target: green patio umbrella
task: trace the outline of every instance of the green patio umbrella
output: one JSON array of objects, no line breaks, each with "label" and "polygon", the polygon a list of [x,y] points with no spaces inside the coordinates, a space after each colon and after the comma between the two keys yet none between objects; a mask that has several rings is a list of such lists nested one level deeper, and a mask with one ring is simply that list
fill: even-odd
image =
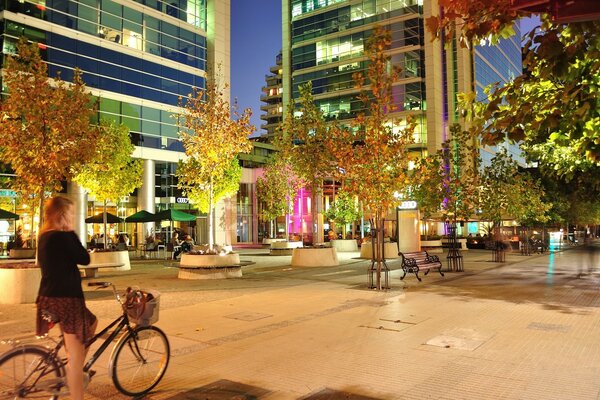
[{"label": "green patio umbrella", "polygon": [[[85,221],[87,223],[102,223],[104,222],[103,217],[103,213],[100,213],[93,216],[86,218]],[[113,214],[109,213],[106,213],[107,217],[107,223],[118,223],[123,222],[123,219],[118,217]]]},{"label": "green patio umbrella", "polygon": [[170,209],[159,212],[155,215],[156,219],[154,220],[159,221],[167,220],[169,221],[188,222],[195,221],[197,217],[188,213],[174,209]]},{"label": "green patio umbrella", "polygon": [[174,209],[170,209],[159,212],[156,215],[157,220],[161,221],[166,220],[171,221],[171,233],[173,230],[173,221],[182,222],[189,222],[196,221],[196,216],[189,214],[185,212]]},{"label": "green patio umbrella", "polygon": [[130,222],[134,223],[143,222],[153,222],[158,221],[156,215],[145,210],[141,210],[125,218],[125,222]]},{"label": "green patio umbrella", "polygon": [[20,218],[19,215],[16,214],[3,209],[0,209],[0,220],[17,220]]}]

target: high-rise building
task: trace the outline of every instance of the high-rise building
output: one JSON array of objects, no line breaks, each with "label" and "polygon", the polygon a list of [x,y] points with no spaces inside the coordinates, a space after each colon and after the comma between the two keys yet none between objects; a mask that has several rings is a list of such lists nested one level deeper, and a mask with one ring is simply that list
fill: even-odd
[{"label": "high-rise building", "polygon": [[270,68],[270,74],[265,76],[266,85],[262,89],[263,94],[260,101],[264,103],[261,107],[262,112],[261,119],[266,122],[260,126],[264,135],[270,138],[275,134],[283,119],[283,97],[282,93],[283,89],[282,84],[282,55],[280,51],[276,58],[276,64]]},{"label": "high-rise building", "polygon": [[410,115],[417,124],[411,149],[423,155],[437,151],[448,137],[450,124],[459,120],[456,111],[457,95],[462,92],[481,91],[486,84],[505,81],[521,73],[520,33],[494,47],[478,43],[468,48],[460,47],[457,41],[445,43],[441,40],[433,40],[431,33],[426,29],[426,18],[441,13],[438,0],[289,0],[283,2],[283,92],[284,112],[291,99],[299,96],[299,86],[312,81],[314,99],[328,121],[343,120],[357,116],[364,106],[357,98],[358,91],[351,76],[356,72],[366,70],[365,44],[377,25],[390,30],[392,40],[390,52],[391,62],[402,69],[399,79],[393,87],[393,97],[398,110],[392,116],[401,120]]},{"label": "high-rise building", "polygon": [[[190,208],[177,186],[173,173],[183,151],[173,114],[178,111],[178,99],[191,93],[191,87],[204,88],[210,72],[217,71],[223,81],[228,82],[230,70],[230,0],[3,0],[0,4],[3,54],[13,53],[18,39],[22,35],[39,43],[51,77],[60,71],[63,80],[70,81],[75,67],[82,71],[84,80],[91,94],[99,98],[99,116],[103,119],[111,119],[128,127],[136,148],[133,156],[144,160],[143,186],[131,196],[112,206],[112,212],[126,216],[143,209],[152,212],[167,208]],[[83,220],[86,215],[95,213],[96,204],[74,185],[70,185],[68,191],[78,202],[78,232],[83,240],[87,232]],[[149,225],[137,236],[150,234]],[[141,243],[145,237],[138,237],[136,242]]]}]

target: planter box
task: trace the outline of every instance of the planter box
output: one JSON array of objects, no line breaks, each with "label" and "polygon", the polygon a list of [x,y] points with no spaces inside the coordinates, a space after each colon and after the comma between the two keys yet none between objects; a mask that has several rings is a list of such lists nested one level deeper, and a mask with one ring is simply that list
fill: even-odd
[{"label": "planter box", "polygon": [[338,252],[357,252],[358,250],[358,245],[357,240],[351,239],[340,239],[336,240],[333,240],[329,243],[331,243],[331,247],[335,248]]},{"label": "planter box", "polygon": [[337,255],[336,249],[331,247],[327,247],[325,248],[299,248],[293,249],[291,264],[294,267],[316,267],[339,266],[339,261]]},{"label": "planter box", "polygon": [[179,269],[178,278],[191,280],[210,279],[217,279],[238,278],[242,277],[242,273],[239,255],[238,253],[231,253],[222,255],[204,255],[182,254]]},{"label": "planter box", "polygon": [[[394,259],[399,257],[398,252],[398,248],[397,243],[393,242],[384,242],[384,253],[385,259]],[[360,257],[370,259],[372,258],[372,242],[366,242],[362,244],[361,249]]]},{"label": "planter box", "polygon": [[131,267],[129,257],[129,253],[126,249],[122,251],[109,251],[95,252],[90,254],[90,264],[124,264],[120,267],[103,268],[103,270],[116,271],[122,271],[131,270]]},{"label": "planter box", "polygon": [[35,259],[35,255],[36,249],[26,248],[20,248],[18,249],[11,249],[9,252],[9,258],[16,259]]},{"label": "planter box", "polygon": [[287,242],[287,239],[283,238],[264,238],[262,242],[262,244],[269,245],[276,242]]},{"label": "planter box", "polygon": [[[22,263],[28,266],[21,268],[17,267],[3,268],[0,263],[0,304],[14,304],[35,303],[39,289],[41,278],[41,269],[32,262]],[[14,262],[2,264],[16,264]]]},{"label": "planter box", "polygon": [[270,255],[292,255],[293,249],[300,248],[304,247],[302,241],[277,241],[270,244]]}]

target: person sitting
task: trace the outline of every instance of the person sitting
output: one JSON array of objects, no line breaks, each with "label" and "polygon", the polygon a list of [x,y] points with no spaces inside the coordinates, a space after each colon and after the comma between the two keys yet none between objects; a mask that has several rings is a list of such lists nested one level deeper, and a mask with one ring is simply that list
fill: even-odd
[{"label": "person sitting", "polygon": [[179,235],[179,234],[176,230],[173,235],[171,243],[172,243],[173,249],[173,259],[176,260],[182,251],[181,244],[184,243],[180,240]]},{"label": "person sitting", "polygon": [[189,235],[187,235],[184,242],[182,243],[181,244],[181,250],[183,253],[187,253],[191,251],[193,248],[194,242],[191,236]]}]

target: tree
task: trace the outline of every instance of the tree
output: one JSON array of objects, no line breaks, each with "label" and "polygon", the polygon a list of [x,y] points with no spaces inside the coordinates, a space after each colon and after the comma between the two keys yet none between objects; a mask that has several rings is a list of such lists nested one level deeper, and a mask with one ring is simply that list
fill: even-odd
[{"label": "tree", "polygon": [[48,79],[46,63],[41,59],[37,43],[28,44],[25,38],[18,41],[17,49],[18,55],[8,56],[3,81],[10,95],[2,101],[2,117],[0,121],[0,145],[3,162],[9,163],[17,176],[13,186],[22,196],[36,198],[39,203],[40,220],[38,224],[43,225],[43,208],[44,198],[62,189],[61,181],[69,180],[78,167],[86,163],[94,157],[96,143],[99,137],[99,131],[89,123],[95,114],[95,106],[81,78],[81,71],[74,69],[73,81],[70,85],[61,80],[59,74],[52,82]]},{"label": "tree", "polygon": [[94,158],[77,170],[73,180],[83,187],[99,201],[103,202],[104,240],[104,247],[107,248],[107,223],[106,206],[109,201],[117,202],[120,198],[129,194],[136,188],[141,187],[142,183],[143,163],[138,159],[132,159],[131,155],[135,148],[130,139],[128,127],[121,125],[117,125],[111,121],[101,121],[100,126],[101,135],[96,144],[96,150]]},{"label": "tree", "polygon": [[[494,87],[489,90],[489,102],[483,105],[479,128],[484,144],[495,144],[503,141],[507,138],[520,144],[529,160],[538,162],[543,172],[567,181],[587,179],[587,186],[597,190],[600,186],[600,108],[597,103],[597,95],[600,84],[600,21],[572,22],[564,24],[553,23],[549,15],[542,15],[540,27],[528,33],[523,48],[525,73],[503,87]],[[527,14],[514,12],[512,2],[501,0],[482,1],[460,0],[445,0],[440,4],[445,8],[441,16],[429,18],[427,22],[429,30],[438,35],[445,31],[447,37],[451,37],[458,26],[456,19],[464,21],[459,30],[463,45],[470,45],[471,41],[489,37],[493,39],[510,34],[510,27],[517,18]]]},{"label": "tree", "polygon": [[270,222],[280,216],[285,215],[285,229],[286,239],[289,239],[289,216],[292,211],[293,204],[298,192],[305,184],[303,180],[296,176],[290,163],[279,153],[274,160],[270,161],[264,169],[264,174],[257,179],[257,198],[264,203],[263,212],[263,217]]},{"label": "tree", "polygon": [[276,140],[277,147],[291,163],[297,176],[303,179],[309,187],[311,192],[311,209],[313,229],[313,243],[322,241],[322,233],[318,226],[318,217],[323,180],[336,174],[334,161],[328,150],[327,143],[329,139],[329,129],[324,119],[322,112],[315,102],[312,93],[312,81],[299,87],[300,96],[299,100],[300,104],[298,109],[293,100],[287,110],[287,115],[282,124],[282,133]]},{"label": "tree", "polygon": [[513,159],[504,150],[497,153],[489,165],[484,168],[479,199],[479,205],[481,212],[481,218],[492,222],[492,227],[499,227],[503,218],[513,218],[522,223],[530,223],[534,221],[543,222],[547,220],[547,213],[551,206],[543,201],[543,190],[539,183],[526,174],[518,171],[517,166]]},{"label": "tree", "polygon": [[[328,143],[339,167],[344,170],[346,187],[349,192],[356,195],[370,213],[372,218],[372,228],[376,233],[376,243],[382,244],[384,239],[383,224],[384,218],[388,210],[396,205],[397,201],[395,194],[404,192],[409,183],[409,163],[411,158],[408,151],[408,145],[412,142],[413,124],[405,121],[401,123],[393,114],[397,109],[392,94],[392,85],[398,79],[399,67],[391,65],[390,57],[387,53],[391,44],[391,35],[389,31],[377,26],[366,45],[366,55],[369,61],[366,77],[361,73],[354,74],[356,86],[362,89],[359,98],[365,106],[366,112],[361,113],[353,122],[352,128],[336,127],[331,129],[331,139]],[[373,246],[374,261],[377,265],[377,288],[381,290],[381,274],[384,255],[379,246]]]},{"label": "tree", "polygon": [[428,240],[427,220],[440,210],[444,198],[443,175],[441,158],[436,154],[423,157],[418,159],[412,172],[413,185],[409,188],[409,197],[413,200],[417,202],[420,215],[423,221],[425,228],[425,240]]},{"label": "tree", "polygon": [[329,220],[342,227],[342,238],[346,238],[346,226],[360,218],[362,214],[358,206],[357,199],[345,191],[343,190],[336,194],[334,201],[329,210],[325,213],[325,217]]},{"label": "tree", "polygon": [[187,193],[198,194],[202,191],[206,191],[209,235],[209,249],[213,251],[214,241],[214,206],[218,198],[216,197],[219,185],[226,186],[227,176],[231,176],[231,167],[238,154],[250,152],[252,148],[252,144],[248,138],[255,128],[248,122],[252,113],[250,109],[245,109],[241,115],[237,113],[237,107],[234,107],[232,112],[229,101],[225,98],[223,91],[229,87],[225,84],[222,90],[217,81],[209,81],[205,90],[194,88],[193,93],[187,96],[185,103],[180,99],[180,105],[183,109],[183,113],[179,115],[177,119],[179,134],[184,146],[187,158],[179,163],[177,174],[179,181],[179,186]]},{"label": "tree", "polygon": [[597,98],[600,87],[600,22],[583,24],[555,25],[546,20],[542,23],[543,35],[530,33],[524,47],[526,72],[501,88],[494,88],[489,91],[489,103],[483,106],[480,116],[479,131],[485,143],[497,143],[506,137],[515,142],[520,142],[529,160],[538,162],[544,173],[569,180],[584,174],[589,176],[591,184],[596,187],[600,186],[600,144],[600,109]]},{"label": "tree", "polygon": [[[220,177],[215,178],[212,193],[212,200],[213,204],[223,199],[228,198],[236,194],[239,189],[239,184],[242,174],[242,169],[237,158],[230,159],[230,165]],[[189,187],[186,192],[192,203],[196,205],[201,212],[208,213],[210,212],[211,202],[210,193],[212,192],[196,187]],[[197,161],[193,160],[189,165],[182,167],[191,169],[196,167],[196,165],[192,165]]]},{"label": "tree", "polygon": [[445,197],[441,208],[446,218],[454,223],[458,220],[469,220],[475,213],[478,200],[477,196],[479,184],[479,166],[480,162],[479,149],[470,132],[462,129],[459,123],[451,125],[450,130],[451,135],[450,139],[443,143],[438,155],[442,166],[441,172],[443,192]]}]

